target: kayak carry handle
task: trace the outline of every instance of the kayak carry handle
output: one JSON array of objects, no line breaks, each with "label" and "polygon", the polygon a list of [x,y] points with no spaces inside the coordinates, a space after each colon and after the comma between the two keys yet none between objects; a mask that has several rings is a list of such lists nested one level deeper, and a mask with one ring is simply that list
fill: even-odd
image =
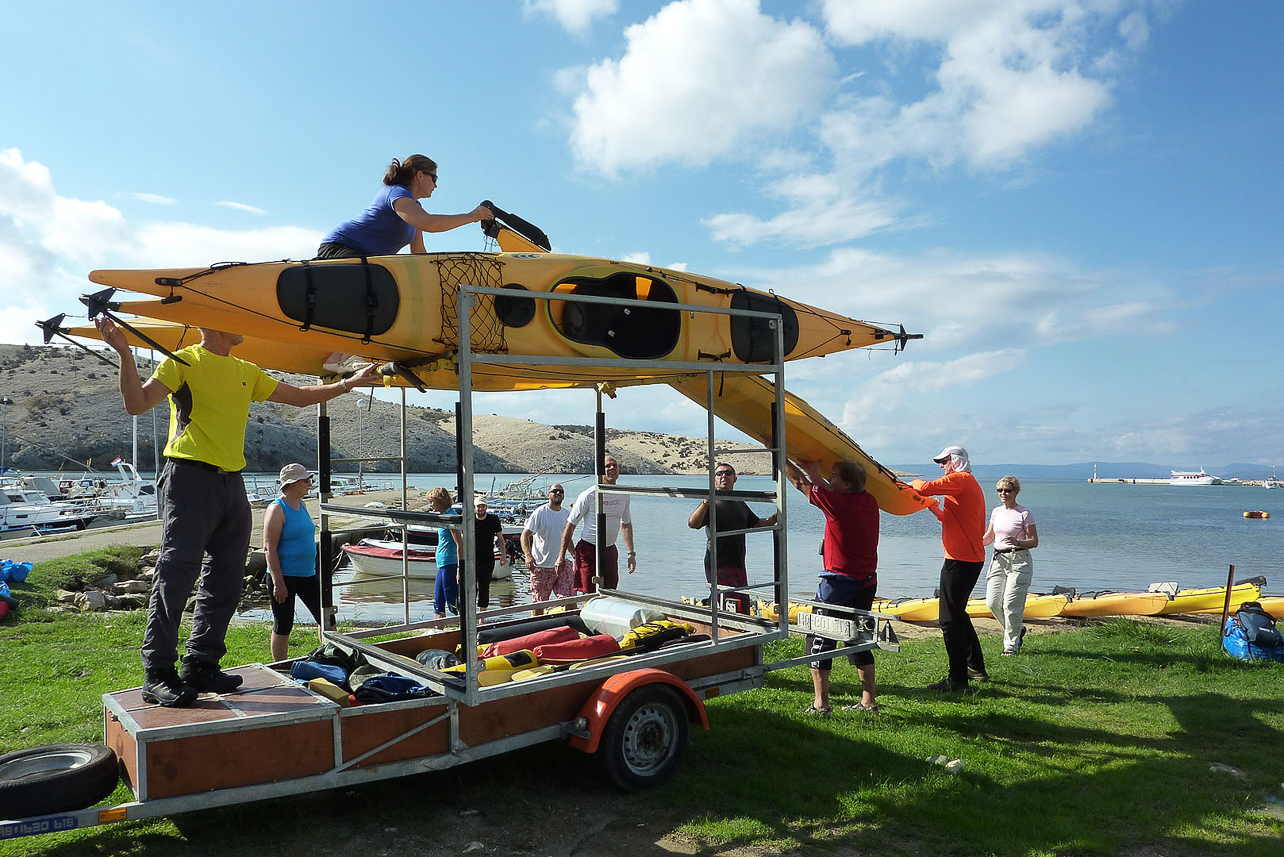
[{"label": "kayak carry handle", "polygon": [[[487,208],[501,221],[509,228],[543,249],[547,252],[551,252],[551,245],[548,237],[544,231],[519,216],[505,211],[497,206],[491,200],[484,200],[481,204]],[[485,224],[482,229],[486,229]]]}]

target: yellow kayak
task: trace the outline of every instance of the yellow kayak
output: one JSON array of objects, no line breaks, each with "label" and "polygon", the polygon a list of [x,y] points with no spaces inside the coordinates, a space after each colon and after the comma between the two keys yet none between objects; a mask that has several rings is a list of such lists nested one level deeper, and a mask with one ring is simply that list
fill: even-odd
[{"label": "yellow kayak", "polygon": [[[340,375],[353,371],[364,360],[349,353],[337,352],[298,343],[285,343],[253,336],[245,336],[242,343],[235,348],[234,355],[267,369],[321,377]],[[559,372],[555,368],[545,370],[537,376],[528,371],[509,372],[505,366],[474,367],[473,385],[475,390],[489,392],[559,389],[594,386],[601,380],[610,380],[616,387],[654,382],[659,376],[631,371],[628,378],[610,378],[601,371],[589,378],[581,372]],[[453,360],[443,358],[413,367],[414,380],[395,373],[394,364],[386,364],[384,383],[393,386],[414,386],[416,380],[429,389],[457,389],[460,381]],[[200,331],[192,326],[143,318],[128,320],[131,326],[168,350],[173,351],[200,342]],[[102,339],[95,326],[91,324],[72,327],[63,331],[70,336],[87,339]],[[130,344],[142,348],[151,348],[150,344],[127,329],[125,335]],[[368,355],[372,359],[394,359],[389,357],[384,358]]]},{"label": "yellow kayak", "polygon": [[[1069,600],[1068,596],[1061,594],[1032,594],[1027,596],[1023,613],[1023,619],[1041,619],[1059,616]],[[994,618],[983,598],[971,598],[968,603],[967,612],[969,616],[976,618]]]},{"label": "yellow kayak", "polygon": [[[1165,615],[1185,613],[1220,613],[1224,608],[1226,597],[1225,586],[1196,589],[1187,589],[1179,590],[1168,604],[1157,615]],[[1261,587],[1254,583],[1240,583],[1232,586],[1230,604],[1232,612],[1245,602],[1258,600]]]},{"label": "yellow kayak", "polygon": [[878,611],[894,616],[903,621],[910,622],[931,622],[939,620],[939,598],[903,598],[886,602]]},{"label": "yellow kayak", "polygon": [[[897,515],[908,515],[928,508],[932,500],[922,496],[871,457],[841,430],[803,400],[785,391],[786,452],[791,460],[817,460],[825,474],[838,459],[849,458],[863,465],[867,474],[867,491],[875,497],[882,511]],[[719,418],[767,446],[771,446],[772,408],[776,400],[775,385],[764,377],[744,373],[719,373],[714,380],[714,412]],[[690,375],[668,383],[703,408],[708,404],[707,376]]]},{"label": "yellow kayak", "polygon": [[1256,599],[1261,606],[1265,610],[1277,619],[1284,618],[1284,595],[1266,595]]},{"label": "yellow kayak", "polygon": [[1073,618],[1137,615],[1149,616],[1158,615],[1169,602],[1169,596],[1162,593],[1137,593],[1103,592],[1077,595],[1066,604],[1060,614],[1064,617]]},{"label": "yellow kayak", "polygon": [[[123,301],[119,311],[158,320],[233,331],[253,338],[410,365],[448,358],[458,347],[458,296],[461,283],[510,290],[513,296],[481,295],[471,310],[471,348],[478,353],[526,354],[542,358],[522,367],[503,367],[508,372],[545,377],[552,359],[592,357],[701,362],[761,363],[771,360],[774,332],[768,320],[709,313],[692,315],[666,308],[666,304],[776,312],[783,314],[786,359],[800,359],[898,340],[891,330],[715,278],[600,258],[550,252],[403,254],[375,258],[217,265],[207,268],[92,271],[89,279],[98,284],[164,299]],[[560,293],[647,302],[646,308],[522,298],[522,292]],[[596,380],[607,380],[600,368],[592,370]]]}]

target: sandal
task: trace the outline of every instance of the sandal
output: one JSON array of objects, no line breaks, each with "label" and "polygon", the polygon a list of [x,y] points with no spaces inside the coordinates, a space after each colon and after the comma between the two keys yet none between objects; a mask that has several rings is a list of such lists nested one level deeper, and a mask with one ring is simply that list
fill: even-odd
[{"label": "sandal", "polygon": [[817,708],[814,703],[802,712],[806,716],[818,717],[824,719],[830,718],[832,714],[832,707],[827,707]]},{"label": "sandal", "polygon": [[880,713],[881,709],[880,705],[876,702],[871,705],[866,705],[862,702],[858,702],[854,704],[842,706],[842,710],[847,711],[856,711],[874,714]]}]

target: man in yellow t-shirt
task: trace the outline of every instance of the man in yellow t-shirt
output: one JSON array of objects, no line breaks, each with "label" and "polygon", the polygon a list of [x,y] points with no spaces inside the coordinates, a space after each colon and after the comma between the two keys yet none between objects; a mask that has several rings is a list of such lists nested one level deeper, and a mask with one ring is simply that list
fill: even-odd
[{"label": "man in yellow t-shirt", "polygon": [[[146,383],[141,382],[133,355],[123,333],[105,316],[95,320],[103,340],[120,354],[120,390],[127,413],[144,414],[167,396],[170,400],[170,430],[164,453],[166,462],[157,481],[163,540],[154,578],[141,652],[144,669],[143,700],[171,708],[190,704],[200,692],[228,693],[240,686],[243,678],[220,671],[227,628],[239,602],[252,524],[251,512],[240,471],[245,467],[244,440],[251,403],[265,400],[302,407],[329,400],[375,377],[375,366],[368,365],[355,375],[333,384],[296,387],[272,378],[256,365],[231,356],[229,351],[244,340],[242,336],[201,328],[202,342],[176,352],[187,365],[171,358],[162,361]],[[178,632],[185,605],[195,585],[197,593],[192,630],[180,668],[176,669]]]}]

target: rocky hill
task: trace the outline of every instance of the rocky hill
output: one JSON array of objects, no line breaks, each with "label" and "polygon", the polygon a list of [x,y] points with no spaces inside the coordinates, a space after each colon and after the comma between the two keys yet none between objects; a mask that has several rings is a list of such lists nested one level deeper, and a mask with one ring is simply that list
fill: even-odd
[{"label": "rocky hill", "polygon": [[[6,464],[28,470],[78,470],[87,465],[105,470],[116,455],[131,459],[132,420],[120,404],[116,370],[78,348],[0,345],[0,395],[13,400],[11,405],[0,405],[0,422],[7,430]],[[592,428],[585,426],[552,426],[514,417],[478,414],[474,419],[475,466],[481,472],[589,473],[593,467]],[[289,461],[316,462],[317,409],[263,403],[252,406],[246,441],[247,470],[270,473]],[[357,391],[330,402],[332,458],[362,458],[396,454],[399,446],[399,406]],[[608,447],[628,474],[704,473],[706,442],[702,439],[645,432],[608,430]],[[407,406],[407,440],[410,472],[447,472],[455,469],[455,430],[453,413],[425,407]],[[169,418],[164,405],[137,419],[139,469],[148,470],[153,459],[153,436],[164,446]],[[769,473],[769,458],[765,455],[737,455],[735,464],[742,473]],[[395,462],[365,463],[365,470],[397,471]],[[315,384],[315,378],[280,376],[295,384]],[[145,379],[152,369],[148,361],[140,360],[140,372]],[[354,465],[335,465],[337,471],[356,471]]]}]

